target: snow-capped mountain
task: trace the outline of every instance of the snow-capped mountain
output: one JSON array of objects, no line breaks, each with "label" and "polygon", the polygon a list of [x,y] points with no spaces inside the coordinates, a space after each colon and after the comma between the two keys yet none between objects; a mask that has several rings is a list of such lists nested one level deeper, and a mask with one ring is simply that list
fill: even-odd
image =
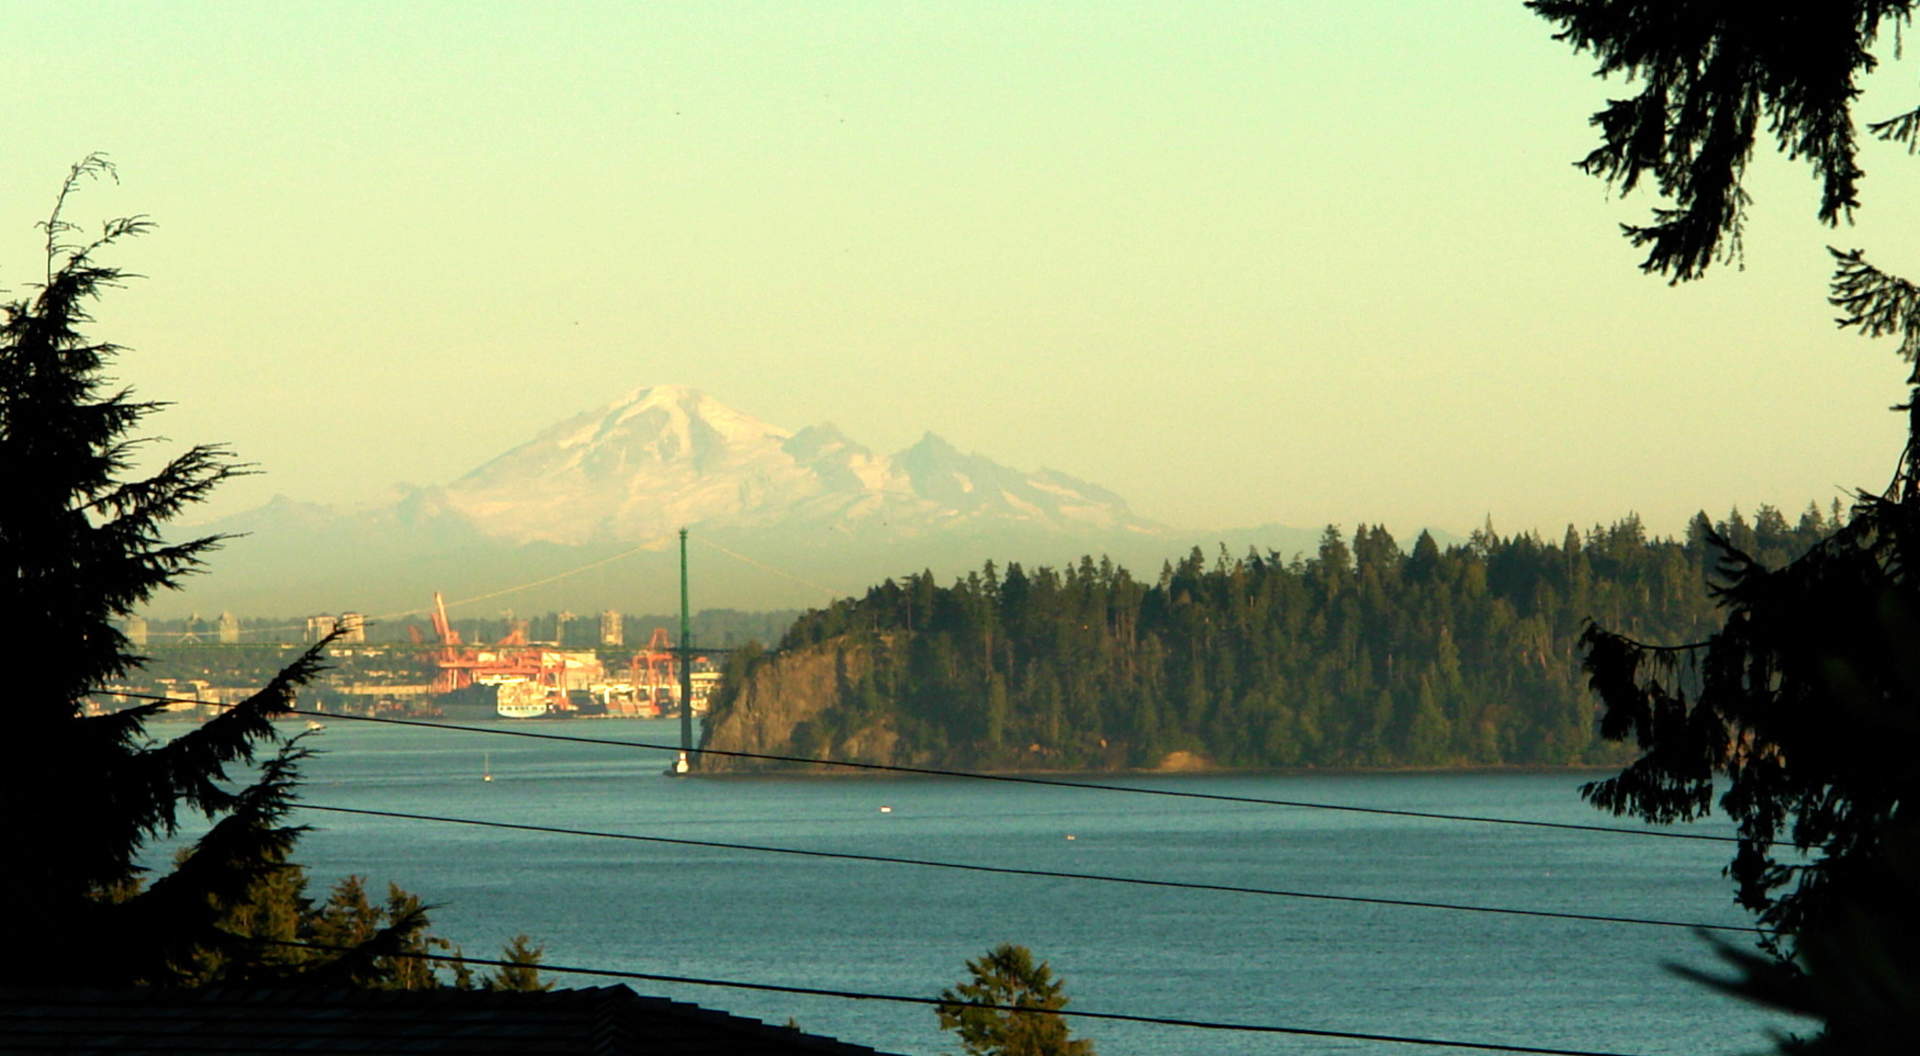
[{"label": "snow-capped mountain", "polygon": [[[677,565],[670,553],[677,528],[749,562],[707,552],[696,572],[701,605],[758,608],[818,604],[837,593],[856,593],[887,577],[929,568],[944,577],[978,569],[987,560],[1059,565],[1085,554],[1108,554],[1148,573],[1186,550],[1188,538],[1135,516],[1119,495],[1056,471],[1023,472],[957,449],[932,433],[894,455],[877,454],[828,424],[789,430],[736,411],[694,389],[665,385],[641,388],[603,407],[563,421],[446,485],[402,488],[387,500],[348,510],[279,497],[262,507],[189,530],[231,535],[206,575],[193,578],[186,596],[168,596],[166,609],[251,612],[407,610],[425,603],[435,590],[492,597],[511,585],[512,604],[671,608]],[[550,583],[525,592],[519,584]]]},{"label": "snow-capped mountain", "polygon": [[1134,516],[1119,495],[1055,471],[1015,471],[978,454],[963,454],[933,433],[894,455],[878,455],[826,424],[793,431],[758,420],[689,387],[662,385],[637,389],[619,400],[560,423],[442,488],[422,496],[488,538],[515,543],[641,542],[667,535],[682,525],[740,529],[806,526],[900,538],[1001,525],[1067,534],[1095,531],[1157,532],[1159,527]]}]

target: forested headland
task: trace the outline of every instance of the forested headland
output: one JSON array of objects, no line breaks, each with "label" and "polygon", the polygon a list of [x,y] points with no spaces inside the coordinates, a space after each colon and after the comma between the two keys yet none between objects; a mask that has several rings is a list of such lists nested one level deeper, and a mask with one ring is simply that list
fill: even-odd
[{"label": "forested headland", "polygon": [[[1576,640],[1589,620],[1647,640],[1691,641],[1717,626],[1709,587],[1718,555],[1710,531],[1772,568],[1791,560],[1839,526],[1838,502],[1829,514],[1812,505],[1794,522],[1765,505],[1749,519],[1736,510],[1717,523],[1696,514],[1682,538],[1650,538],[1637,515],[1552,541],[1531,533],[1500,537],[1490,526],[1443,550],[1425,531],[1407,551],[1382,527],[1361,525],[1349,537],[1330,525],[1313,557],[1192,552],[1146,581],[1104,559],[1085,557],[1068,568],[987,565],[946,586],[917,573],[803,615],[773,650],[736,652],[706,725],[710,747],[798,756],[989,768],[1080,769],[1154,767],[1189,758],[1224,767],[1425,767],[1618,763],[1631,752],[1599,739]],[[708,756],[707,769],[740,769],[743,764]]]}]

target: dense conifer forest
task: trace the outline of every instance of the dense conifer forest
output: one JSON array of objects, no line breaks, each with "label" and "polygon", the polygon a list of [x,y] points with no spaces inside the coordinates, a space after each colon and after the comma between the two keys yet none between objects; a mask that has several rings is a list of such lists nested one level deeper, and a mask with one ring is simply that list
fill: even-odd
[{"label": "dense conifer forest", "polygon": [[714,705],[714,720],[723,720],[756,670],[807,649],[861,654],[869,662],[845,664],[829,705],[791,731],[792,753],[825,757],[881,727],[890,732],[894,760],[986,767],[1090,768],[1155,766],[1179,750],[1228,767],[1535,765],[1618,762],[1627,750],[1598,740],[1576,641],[1588,620],[1654,641],[1690,641],[1715,627],[1709,587],[1717,556],[1709,530],[1771,567],[1793,559],[1838,526],[1837,502],[1829,516],[1812,505],[1795,523],[1765,505],[1749,520],[1736,510],[1716,524],[1697,514],[1682,539],[1650,538],[1637,516],[1555,540],[1477,530],[1467,544],[1443,549],[1424,531],[1407,552],[1383,527],[1361,525],[1350,539],[1330,525],[1313,557],[1193,552],[1145,582],[1107,560],[1084,559],[1066,568],[988,565],[945,587],[923,572],[801,616],[773,652],[741,651]]}]

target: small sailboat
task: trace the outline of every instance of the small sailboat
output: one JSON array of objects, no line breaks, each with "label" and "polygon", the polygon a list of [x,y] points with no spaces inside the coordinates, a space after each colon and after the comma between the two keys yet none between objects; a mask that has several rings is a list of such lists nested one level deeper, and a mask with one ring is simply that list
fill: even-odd
[{"label": "small sailboat", "polygon": [[492,782],[494,778],[491,772],[490,765],[490,753],[483,753],[483,774],[481,780],[484,782]]}]

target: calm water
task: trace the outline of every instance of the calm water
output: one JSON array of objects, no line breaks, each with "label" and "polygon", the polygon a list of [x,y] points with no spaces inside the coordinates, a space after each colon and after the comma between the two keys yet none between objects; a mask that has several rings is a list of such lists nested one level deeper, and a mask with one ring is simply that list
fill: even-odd
[{"label": "calm water", "polygon": [[[1647,1054],[1739,1053],[1762,1048],[1767,1017],[1669,976],[1663,962],[1713,963],[1702,941],[1686,930],[962,873],[305,812],[298,819],[316,826],[297,856],[323,884],[351,871],[400,884],[439,904],[435,930],[486,957],[517,930],[543,940],[553,963],[841,989],[931,994],[960,981],[964,961],[1005,940],[1025,944],[1052,963],[1079,1009]],[[1720,872],[1729,845],[1467,824],[958,781],[915,779],[665,779],[660,753],[340,721],[313,741],[326,752],[308,765],[307,802],[647,834],[1297,890],[1742,924]],[[1582,775],[1554,774],[1134,777],[1125,783],[1247,795],[1587,823],[1608,821],[1576,799]],[[903,1053],[956,1052],[928,1008],[638,983],[637,988]],[[1107,1054],[1462,1051],[1094,1022],[1074,1027]],[[672,722],[504,723],[505,728],[666,742],[677,736]],[[561,985],[599,985],[592,977],[564,977]],[[484,752],[496,780],[481,782]]]}]

